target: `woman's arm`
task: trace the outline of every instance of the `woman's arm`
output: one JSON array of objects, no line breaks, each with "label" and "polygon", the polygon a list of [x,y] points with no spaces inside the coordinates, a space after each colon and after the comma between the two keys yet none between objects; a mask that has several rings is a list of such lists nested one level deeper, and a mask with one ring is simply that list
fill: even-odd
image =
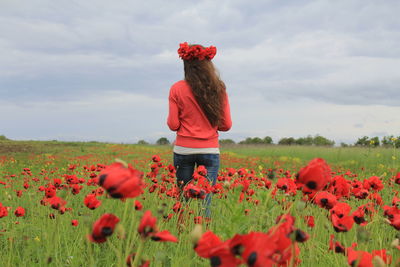
[{"label": "woman's arm", "polygon": [[173,92],[172,88],[171,88],[169,96],[169,114],[168,116],[167,123],[169,127],[172,131],[176,131],[178,130],[180,126],[179,115],[179,110],[176,98],[176,96]]},{"label": "woman's arm", "polygon": [[228,96],[226,93],[223,109],[223,114],[220,121],[218,128],[218,131],[229,131],[232,126],[232,122],[231,118],[230,107],[228,97]]}]

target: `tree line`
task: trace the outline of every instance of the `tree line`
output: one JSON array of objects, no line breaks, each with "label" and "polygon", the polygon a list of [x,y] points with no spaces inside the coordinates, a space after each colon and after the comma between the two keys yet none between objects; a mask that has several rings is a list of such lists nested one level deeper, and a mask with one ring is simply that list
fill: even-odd
[{"label": "tree line", "polygon": [[400,136],[394,137],[396,136],[390,135],[389,136],[385,136],[380,139],[380,138],[376,136],[374,137],[363,136],[356,141],[354,145],[356,146],[360,146],[367,147],[367,146],[372,147],[380,147],[378,146],[385,147],[391,147],[400,148]]},{"label": "tree line", "polygon": [[[220,139],[220,145],[233,145],[237,144],[242,145],[289,145],[312,146],[326,146],[330,147],[335,145],[335,141],[329,139],[320,135],[314,135],[316,136],[307,135],[309,136],[296,138],[292,137],[284,137],[280,139],[277,143],[274,143],[272,138],[269,135],[263,138],[257,137],[248,137],[241,141],[237,142],[231,139]],[[393,147],[400,148],[400,136],[396,137],[391,135],[380,138],[376,136],[372,137],[364,136],[357,139],[357,141],[353,144],[340,143],[340,146],[345,147],[353,146],[364,147]],[[171,145],[170,141],[165,137],[161,137],[156,141],[155,145]],[[143,140],[139,140],[138,144],[150,144]]]},{"label": "tree line", "polygon": [[[309,135],[310,136],[297,138],[289,137],[285,137],[280,139],[276,144],[281,145],[298,145],[321,146],[332,146],[336,143],[332,140],[330,140],[320,135],[313,136]],[[232,145],[236,144],[243,145],[274,145],[272,137],[268,136],[263,138],[257,137],[248,137],[244,140],[240,141],[237,143],[231,139],[220,139],[220,145]],[[161,137],[156,141],[155,145],[168,145],[172,143],[165,137]],[[140,140],[136,143],[143,145],[149,144],[146,140]]]},{"label": "tree line", "polygon": [[[320,135],[314,135],[316,136],[307,135],[309,136],[296,138],[292,137],[284,137],[280,139],[277,143],[274,143],[272,138],[269,135],[263,138],[257,137],[248,137],[245,139],[236,143],[233,139],[220,139],[220,145],[232,145],[236,144],[243,145],[289,145],[312,146],[334,146],[336,142]],[[340,143],[340,146],[345,147],[351,146],[368,147],[391,147],[400,148],[400,136],[389,135],[381,138],[377,137],[378,136],[372,137],[364,136],[357,139],[357,141],[353,144]],[[161,137],[154,143],[157,145],[169,145],[172,143],[165,137]],[[144,140],[139,140],[136,144],[145,145],[151,144]],[[9,140],[6,136],[0,134],[0,141],[4,141]]]},{"label": "tree line", "polygon": [[[279,140],[276,144],[281,145],[295,145],[318,146],[332,146],[336,143],[334,141],[320,135],[313,136],[309,135],[305,137],[296,138],[292,137],[284,137]],[[244,140],[238,142],[238,144],[251,145],[256,145],[260,144],[269,145],[274,145],[273,139],[269,136],[263,138],[257,137],[248,137]],[[223,139],[219,141],[222,144],[236,144],[232,139]]]}]

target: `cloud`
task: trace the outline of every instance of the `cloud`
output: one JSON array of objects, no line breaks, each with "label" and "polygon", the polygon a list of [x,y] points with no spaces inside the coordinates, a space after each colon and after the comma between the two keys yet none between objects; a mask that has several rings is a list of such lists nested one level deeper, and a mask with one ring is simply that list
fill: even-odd
[{"label": "cloud", "polygon": [[[17,1],[5,0],[0,3],[0,90],[1,110],[12,115],[0,118],[1,130],[13,136],[44,138],[55,136],[69,138],[127,140],[153,138],[163,135],[174,136],[164,126],[165,108],[169,86],[183,77],[182,63],[176,54],[178,43],[185,41],[217,46],[218,52],[214,62],[226,84],[233,103],[234,125],[232,132],[221,135],[238,139],[253,135],[302,136],[307,132],[327,134],[344,139],[376,132],[396,133],[399,119],[389,114],[398,113],[400,98],[398,67],[400,63],[400,24],[398,17],[400,2],[393,0],[382,2],[354,0],[346,1],[242,1],[238,0],[206,1],[120,1],[111,4],[107,0],[69,1]],[[119,129],[118,134],[96,125],[94,132],[86,122],[93,118],[107,120],[121,117],[125,113],[131,113],[130,121],[145,124],[139,129],[131,127],[124,133],[126,125],[118,126],[119,121],[113,121],[113,128]],[[29,123],[29,131],[24,130],[20,124]],[[117,101],[112,96],[126,97]],[[50,115],[45,109],[55,110]],[[326,123],[328,115],[332,125]],[[294,114],[301,114],[301,121]],[[144,121],[154,121],[154,125]]]},{"label": "cloud", "polygon": [[0,113],[9,115],[1,119],[2,123],[0,130],[4,135],[19,139],[31,139],[33,135],[37,139],[43,140],[50,139],[91,141],[89,140],[136,142],[140,139],[147,138],[153,141],[160,133],[160,125],[164,125],[164,133],[168,133],[166,126],[166,118],[167,102],[163,99],[155,98],[139,94],[111,91],[96,95],[92,95],[85,99],[69,101],[51,101],[23,102],[18,105],[8,103],[4,101],[0,102]]}]

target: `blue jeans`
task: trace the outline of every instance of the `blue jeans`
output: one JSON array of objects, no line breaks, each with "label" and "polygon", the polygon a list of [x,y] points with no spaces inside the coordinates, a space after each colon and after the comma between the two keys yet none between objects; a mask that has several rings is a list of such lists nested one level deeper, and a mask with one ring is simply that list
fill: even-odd
[{"label": "blue jeans", "polygon": [[[204,165],[207,170],[207,177],[211,185],[215,185],[217,177],[220,164],[220,159],[219,154],[199,154],[183,155],[174,153],[174,166],[176,169],[176,174],[178,186],[182,189],[185,185],[191,181],[196,166]],[[205,214],[206,217],[210,217],[210,212],[209,207],[211,203],[211,193],[206,196],[204,201],[206,209]]]}]

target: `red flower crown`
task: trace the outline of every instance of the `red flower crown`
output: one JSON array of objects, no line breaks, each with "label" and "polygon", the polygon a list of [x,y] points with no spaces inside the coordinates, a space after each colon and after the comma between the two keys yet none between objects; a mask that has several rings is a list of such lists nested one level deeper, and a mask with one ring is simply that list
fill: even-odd
[{"label": "red flower crown", "polygon": [[180,46],[178,50],[179,57],[183,59],[184,60],[192,60],[196,59],[198,60],[202,60],[206,59],[209,60],[213,59],[216,53],[216,46],[204,47],[200,45],[190,45],[186,42],[180,44]]}]

